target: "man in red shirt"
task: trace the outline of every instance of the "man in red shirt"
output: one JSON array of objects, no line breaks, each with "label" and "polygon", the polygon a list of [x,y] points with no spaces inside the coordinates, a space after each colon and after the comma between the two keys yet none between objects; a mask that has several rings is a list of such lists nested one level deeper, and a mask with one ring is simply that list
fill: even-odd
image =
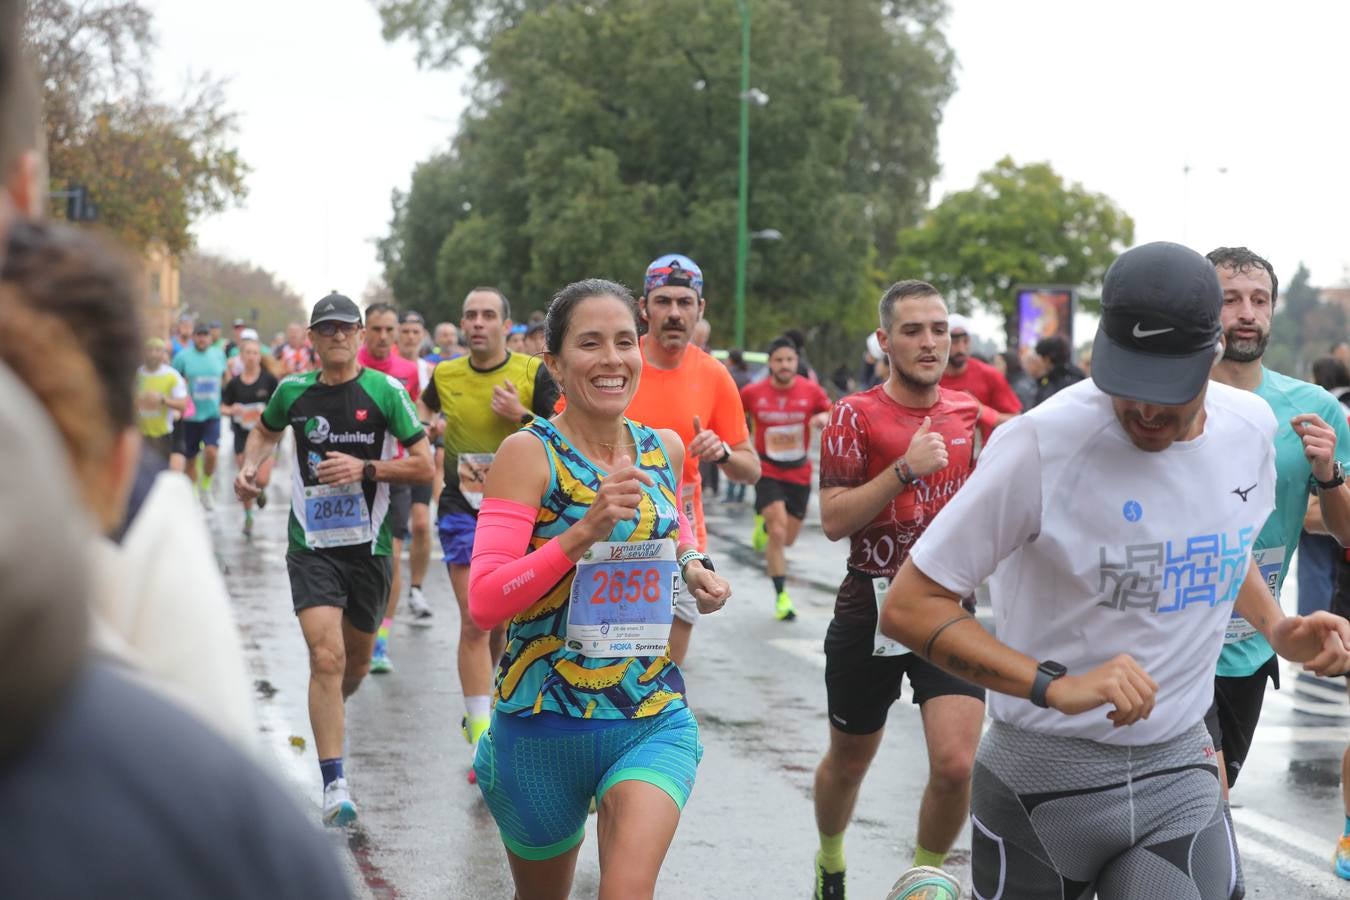
[{"label": "man in red shirt", "polygon": [[[695,323],[701,319],[705,308],[702,273],[696,263],[681,254],[667,254],[652,262],[646,273],[640,310],[648,332],[639,340],[645,362],[639,386],[626,414],[629,418],[655,428],[668,428],[677,432],[686,445],[681,501],[686,515],[695,530],[699,551],[706,551],[707,535],[703,512],[699,462],[714,462],[732,482],[753,483],[760,477],[760,462],[749,437],[740,395],[728,370],[717,360],[690,343]],[[683,663],[698,611],[688,591],[681,592],[670,637],[670,657],[678,664]]]},{"label": "man in red shirt", "polygon": [[761,459],[762,474],[756,485],[755,509],[757,514],[756,547],[763,538],[767,572],[774,586],[777,619],[787,621],[797,616],[785,588],[786,563],[785,548],[794,545],[808,507],[812,470],[808,455],[812,428],[822,428],[829,418],[830,400],[820,385],[798,374],[799,356],[795,343],[785,336],[772,342],[769,353],[770,377],[743,387],[740,395],[754,431],[755,448]]},{"label": "man in red shirt", "polygon": [[[415,403],[420,395],[418,366],[401,357],[397,351],[398,312],[391,304],[377,302],[366,308],[365,340],[358,352],[358,362],[363,366],[385,373],[402,383]],[[376,636],[370,671],[381,674],[392,672],[393,667],[388,655],[389,629],[396,612],[401,588],[401,559],[404,542],[409,536],[412,485],[391,485],[388,517],[392,541],[392,578],[387,609]]]},{"label": "man in red shirt", "polygon": [[947,366],[941,381],[941,387],[948,390],[963,391],[973,396],[981,404],[982,410],[980,425],[981,434],[986,439],[993,428],[1022,411],[1021,404],[1004,375],[993,366],[970,355],[971,333],[969,320],[958,314],[952,314],[949,318],[951,348]]},{"label": "man in red shirt", "polygon": [[879,344],[891,363],[888,381],[837,401],[822,435],[820,501],[822,528],[829,539],[850,538],[850,555],[825,640],[827,701],[830,724],[830,745],[816,772],[814,802],[821,847],[816,859],[815,898],[844,897],[843,839],[863,779],[879,747],[890,706],[900,697],[902,679],[908,676],[921,716],[928,750],[929,777],[920,808],[914,865],[939,866],[963,827],[969,810],[970,778],[984,714],[983,690],[946,672],[884,636],[878,630],[878,610],[892,579],[925,528],[970,476],[980,404],[966,394],[939,386],[951,344],[946,306],[935,288],[923,281],[902,281],[889,288],[880,302]]}]

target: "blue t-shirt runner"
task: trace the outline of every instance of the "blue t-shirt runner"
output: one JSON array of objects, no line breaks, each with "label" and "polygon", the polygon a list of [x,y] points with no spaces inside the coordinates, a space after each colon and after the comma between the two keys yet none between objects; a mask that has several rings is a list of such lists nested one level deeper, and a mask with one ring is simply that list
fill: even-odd
[{"label": "blue t-shirt runner", "polygon": [[[1275,441],[1277,480],[1275,510],[1266,523],[1255,545],[1254,557],[1273,594],[1278,598],[1301,534],[1310,496],[1315,484],[1301,437],[1296,433],[1290,420],[1301,414],[1316,414],[1337,432],[1336,457],[1346,469],[1350,469],[1350,430],[1344,408],[1331,394],[1319,386],[1275,372],[1262,366],[1262,382],[1254,392],[1271,406],[1278,424]],[[1234,617],[1229,626],[1217,668],[1219,677],[1245,677],[1253,674],[1275,655],[1268,641],[1240,617]]]},{"label": "blue t-shirt runner", "polygon": [[178,352],[173,361],[173,367],[183,375],[188,385],[188,390],[195,409],[185,420],[193,422],[202,422],[219,418],[222,386],[227,364],[223,351],[213,345],[200,351],[193,345]]}]

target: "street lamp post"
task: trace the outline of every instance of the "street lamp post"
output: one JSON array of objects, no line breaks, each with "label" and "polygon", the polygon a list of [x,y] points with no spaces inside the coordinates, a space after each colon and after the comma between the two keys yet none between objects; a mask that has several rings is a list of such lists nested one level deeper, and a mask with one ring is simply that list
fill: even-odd
[{"label": "street lamp post", "polygon": [[750,18],[748,0],[737,0],[741,19],[741,79],[740,102],[737,249],[735,296],[735,346],[744,348],[745,336],[745,313],[746,273],[749,241],[748,224],[749,106],[751,101],[750,90]]}]

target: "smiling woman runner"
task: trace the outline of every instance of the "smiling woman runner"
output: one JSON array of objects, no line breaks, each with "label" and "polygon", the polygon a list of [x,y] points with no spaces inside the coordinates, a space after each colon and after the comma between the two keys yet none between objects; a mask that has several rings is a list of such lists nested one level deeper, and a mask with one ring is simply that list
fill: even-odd
[{"label": "smiling woman runner", "polygon": [[635,302],[625,287],[602,279],[571,283],[554,297],[547,316],[545,361],[569,404],[551,421],[538,418],[502,444],[488,475],[471,564],[469,610],[484,630],[509,619],[507,648],[498,667],[491,727],[479,745],[475,767],[480,788],[501,832],[520,900],[568,897],[591,798],[598,800],[602,900],[650,897],[691,788],[702,751],[695,719],[684,702],[683,676],[667,655],[674,600],[679,589],[690,589],[703,614],[721,609],[731,590],[696,547],[691,529],[677,509],[684,447],[674,432],[649,428],[624,418],[642,369]]}]

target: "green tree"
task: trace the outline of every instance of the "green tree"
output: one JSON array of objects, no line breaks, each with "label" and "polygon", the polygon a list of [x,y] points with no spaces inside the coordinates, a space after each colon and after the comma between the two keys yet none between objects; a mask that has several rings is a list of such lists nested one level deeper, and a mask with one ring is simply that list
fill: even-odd
[{"label": "green tree", "polygon": [[[734,274],[739,93],[739,15],[736,0],[673,0],[658,6],[634,0],[544,3],[381,0],[386,37],[413,35],[423,64],[446,65],[467,49],[480,54],[473,102],[449,151],[416,167],[409,192],[395,194],[391,232],[379,247],[387,281],[400,299],[440,315],[453,315],[469,286],[496,284],[524,308],[540,307],[561,284],[589,275],[607,275],[634,285],[649,258],[678,248],[704,266],[714,335],[730,333]],[[945,5],[937,0],[902,2],[753,0],[752,84],[770,99],[751,111],[750,226],[780,231],[782,241],[753,243],[749,267],[748,326],[753,345],[792,325],[808,331],[816,348],[855,340],[870,328],[881,277],[877,245],[893,245],[897,225],[914,220],[936,169],[936,126],[951,87],[952,58],[939,29]]]},{"label": "green tree", "polygon": [[1046,162],[1018,166],[1007,156],[979,176],[973,188],[947,195],[918,225],[899,233],[899,252],[889,269],[895,278],[919,277],[934,284],[961,310],[978,306],[1005,313],[1010,341],[1016,339],[1014,287],[1019,284],[1044,283],[1077,285],[1090,292],[1097,290],[1111,261],[1133,242],[1134,222],[1110,198],[1088,191],[1079,184],[1067,184]]},{"label": "green tree", "polygon": [[221,321],[228,335],[230,322],[237,318],[245,319],[257,330],[262,341],[267,344],[277,331],[282,331],[289,321],[305,321],[305,305],[299,295],[270,272],[254,265],[194,251],[184,258],[181,271],[180,294],[183,306],[199,319]]},{"label": "green tree", "polygon": [[1332,343],[1348,333],[1345,312],[1339,305],[1322,302],[1321,291],[1310,284],[1310,272],[1301,261],[1295,275],[1281,291],[1275,305],[1270,338],[1263,361],[1267,367],[1300,378],[1308,377],[1312,363],[1317,357],[1329,355]]},{"label": "green tree", "polygon": [[192,248],[191,226],[203,216],[223,210],[244,197],[247,168],[233,145],[236,118],[226,107],[222,83],[205,78],[195,83],[178,103],[157,99],[149,84],[149,58],[154,45],[151,14],[137,0],[106,0],[77,4],[68,0],[34,0],[25,21],[25,36],[37,64],[42,89],[48,162],[54,185],[84,184],[98,206],[100,221],[138,251],[159,240],[176,256]]}]

